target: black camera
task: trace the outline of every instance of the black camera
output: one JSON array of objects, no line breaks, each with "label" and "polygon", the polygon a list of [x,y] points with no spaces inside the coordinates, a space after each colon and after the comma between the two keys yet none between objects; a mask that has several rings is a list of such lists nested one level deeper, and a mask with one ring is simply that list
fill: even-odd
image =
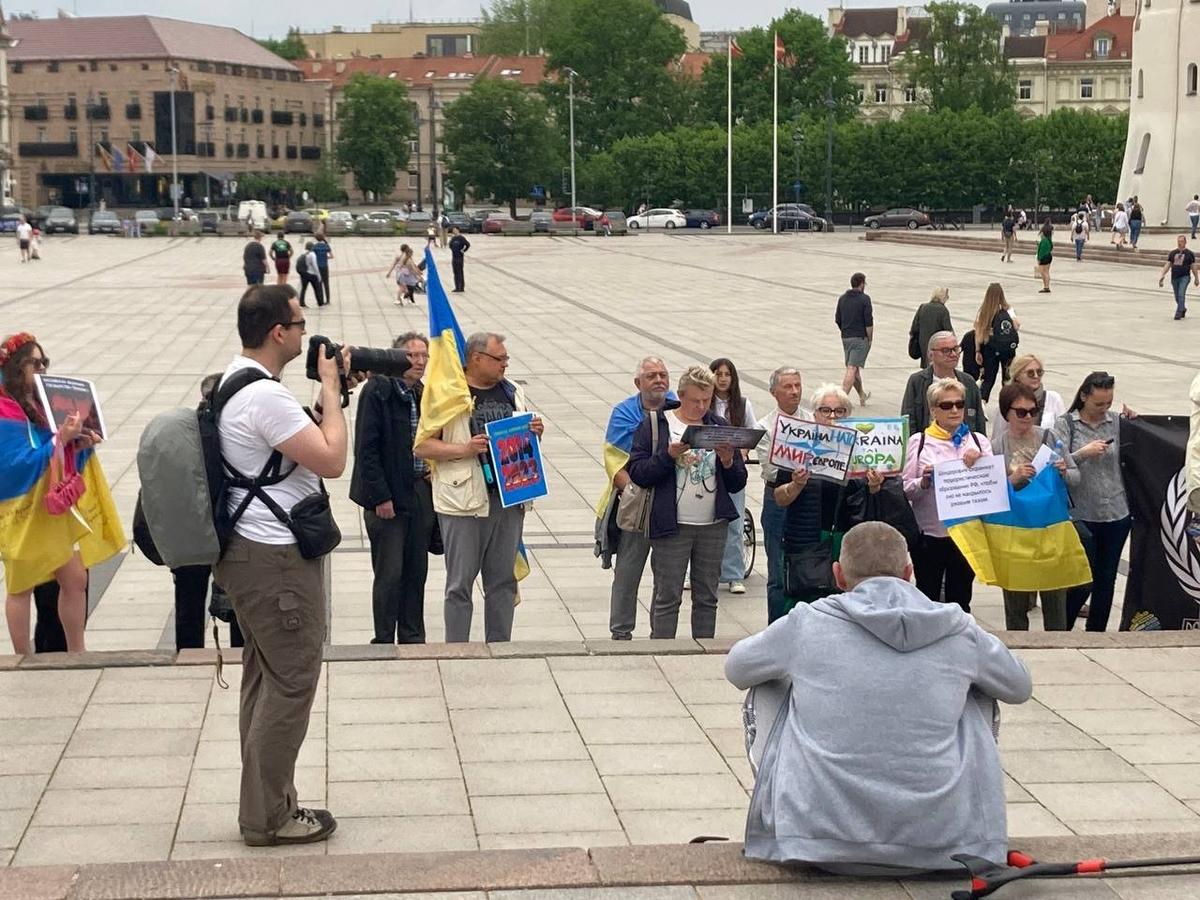
[{"label": "black camera", "polygon": [[[392,377],[401,377],[412,365],[405,350],[353,347],[350,352],[350,372],[363,372]],[[320,381],[318,366],[319,354],[323,351],[327,358],[337,359],[341,381],[342,405],[347,407],[349,400],[349,389],[346,372],[342,370],[341,357],[343,346],[322,335],[315,335],[310,337],[306,363],[306,374],[309,380]]]}]

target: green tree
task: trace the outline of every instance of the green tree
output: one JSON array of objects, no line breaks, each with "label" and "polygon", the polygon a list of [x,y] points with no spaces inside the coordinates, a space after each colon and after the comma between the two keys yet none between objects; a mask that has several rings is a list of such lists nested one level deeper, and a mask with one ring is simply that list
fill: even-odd
[{"label": "green tree", "polygon": [[[744,55],[733,60],[733,112],[735,121],[749,123],[772,120],[774,44],[774,34],[778,33],[787,53],[779,74],[779,107],[781,120],[796,117],[806,112],[825,112],[828,93],[832,85],[836,116],[841,120],[851,118],[857,110],[856,89],[850,78],[854,70],[844,38],[828,36],[823,22],[813,16],[794,9],[773,20],[767,28],[753,28],[738,37]],[[702,122],[726,123],[728,58],[724,55],[714,55],[704,70],[699,87],[698,116]]]},{"label": "green tree", "polygon": [[258,43],[268,50],[286,60],[299,60],[307,57],[307,49],[300,35],[299,29],[291,26],[283,39],[267,38],[259,39]]},{"label": "green tree", "polygon": [[1075,209],[1088,194],[1098,198],[1116,198],[1128,123],[1128,115],[1104,116],[1091,111],[1060,109],[1046,116],[1032,119],[1024,123],[1024,141],[1013,163],[1012,196],[1023,203],[1033,203],[1036,183],[1038,204],[1054,209]]},{"label": "green tree", "polygon": [[[923,27],[913,29],[917,36],[914,47],[904,54],[900,68],[918,88],[926,104],[933,110],[963,110],[976,105],[987,114],[1012,108],[1015,97],[1015,78],[1012,67],[1002,51],[1000,23],[977,5],[961,2],[939,2],[935,0],[926,6],[929,15]],[[921,21],[916,19],[909,27]]]},{"label": "green tree", "polygon": [[480,36],[482,53],[508,55],[540,53],[550,42],[550,36],[564,30],[577,0],[492,0],[490,8],[482,11],[483,23]]},{"label": "green tree", "polygon": [[392,79],[360,72],[354,74],[346,85],[339,111],[339,131],[336,143],[336,157],[343,171],[351,171],[356,186],[362,193],[371,192],[382,199],[394,188],[397,170],[406,169],[409,158],[409,141],[415,137],[414,109],[404,85]]},{"label": "green tree", "polygon": [[556,79],[542,86],[563,132],[568,120],[568,79],[571,69],[576,73],[574,80],[576,135],[579,148],[585,155],[608,147],[623,137],[654,134],[683,124],[690,118],[691,92],[687,81],[668,68],[686,49],[686,42],[679,29],[666,20],[651,0],[576,1],[566,26],[547,34],[548,69]]},{"label": "green tree", "polygon": [[498,202],[506,202],[515,217],[517,200],[528,196],[534,184],[549,184],[558,170],[561,143],[543,98],[508,80],[484,78],[475,82],[469,91],[444,109],[443,141],[450,159],[448,174],[460,197],[469,190],[478,198],[493,198]]}]

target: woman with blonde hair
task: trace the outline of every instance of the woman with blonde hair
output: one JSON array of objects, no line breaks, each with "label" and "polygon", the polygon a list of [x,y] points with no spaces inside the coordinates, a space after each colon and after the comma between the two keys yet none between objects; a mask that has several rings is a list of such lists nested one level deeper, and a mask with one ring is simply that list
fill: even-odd
[{"label": "woman with blonde hair", "polygon": [[1008,381],[1008,368],[1015,355],[1015,350],[1019,342],[1019,323],[1006,299],[1002,286],[996,281],[988,286],[984,300],[977,313],[974,324],[975,360],[982,372],[981,397],[987,402],[999,372],[1004,384]]},{"label": "woman with blonde hair", "polygon": [[[1058,392],[1045,388],[1043,378],[1046,371],[1041,358],[1035,354],[1022,354],[1014,359],[1009,367],[1012,382],[1024,385],[1033,391],[1038,403],[1040,418],[1037,424],[1042,428],[1052,428],[1059,417],[1066,413],[1067,408],[1062,397]],[[1004,417],[1000,415],[996,421],[991,439],[994,446],[1000,441],[1007,427]]]}]

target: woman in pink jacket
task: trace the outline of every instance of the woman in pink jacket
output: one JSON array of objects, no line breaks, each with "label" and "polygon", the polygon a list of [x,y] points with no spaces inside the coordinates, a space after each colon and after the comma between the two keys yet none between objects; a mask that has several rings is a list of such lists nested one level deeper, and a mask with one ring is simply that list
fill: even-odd
[{"label": "woman in pink jacket", "polygon": [[985,436],[971,431],[964,421],[965,391],[956,378],[936,379],[927,391],[927,399],[933,423],[921,433],[910,435],[903,475],[905,493],[911,503],[922,534],[919,548],[912,554],[917,588],[932,600],[957,603],[969,613],[974,572],[948,534],[937,513],[936,495],[933,489],[934,465],[948,460],[961,459],[970,468],[982,456],[992,455],[991,445]]}]

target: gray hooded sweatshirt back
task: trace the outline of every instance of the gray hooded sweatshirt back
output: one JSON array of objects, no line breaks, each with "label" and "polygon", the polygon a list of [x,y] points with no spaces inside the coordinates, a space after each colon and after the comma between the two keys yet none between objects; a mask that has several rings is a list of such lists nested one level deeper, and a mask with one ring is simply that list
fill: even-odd
[{"label": "gray hooded sweatshirt back", "polygon": [[727,658],[726,677],[742,690],[777,679],[791,682],[790,702],[775,722],[762,759],[747,821],[745,852],[748,857],[774,861],[934,869],[956,868],[949,856],[965,852],[1003,865],[1008,848],[1002,769],[991,722],[991,699],[1020,704],[1032,695],[1031,676],[1023,663],[955,604],[934,603],[901,578],[877,577],[861,582],[851,591],[798,606],[765,630],[734,645]]}]

